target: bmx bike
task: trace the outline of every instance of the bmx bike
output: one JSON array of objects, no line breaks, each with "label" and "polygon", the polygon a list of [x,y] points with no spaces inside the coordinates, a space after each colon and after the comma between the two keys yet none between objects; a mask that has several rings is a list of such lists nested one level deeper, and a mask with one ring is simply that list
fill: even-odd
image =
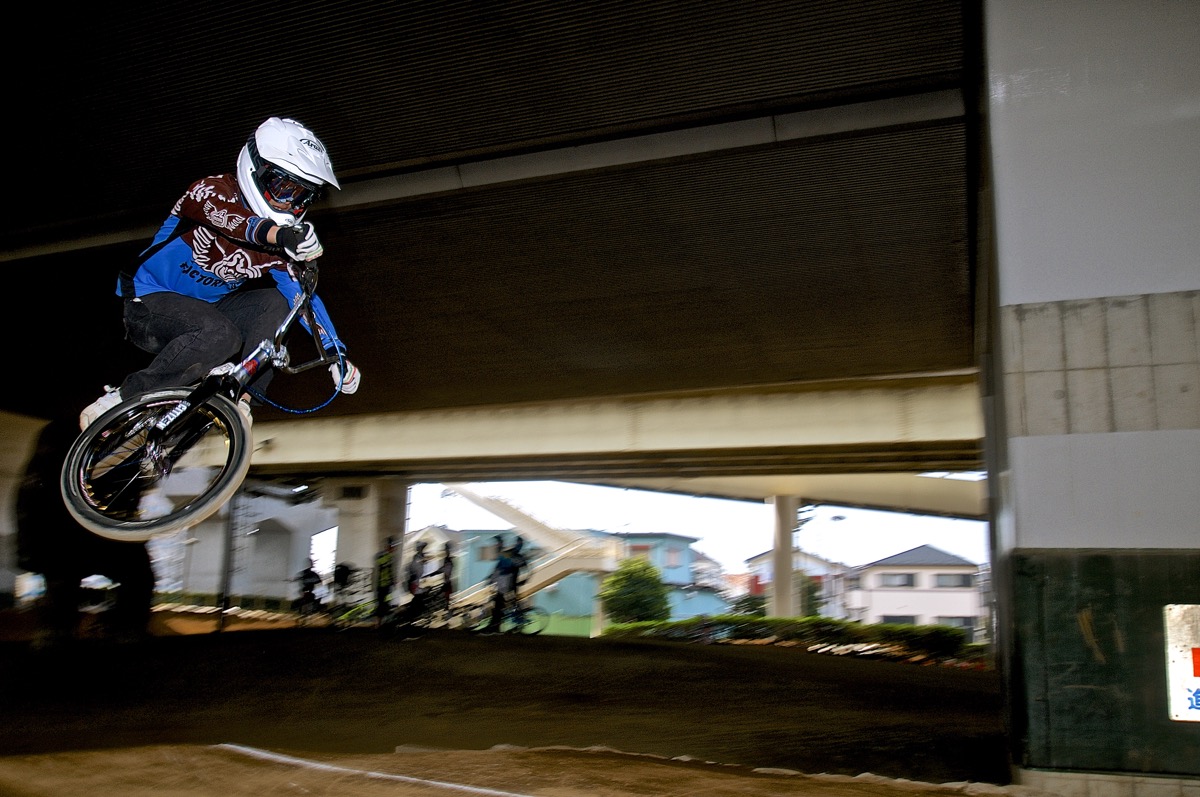
[{"label": "bmx bike", "polygon": [[[315,261],[290,263],[288,270],[299,290],[292,307],[271,338],[265,339],[241,362],[218,365],[196,385],[148,391],[132,397],[109,409],[86,428],[72,445],[62,466],[60,487],[68,511],[83,526],[98,536],[120,541],[141,542],[197,524],[215,513],[237,492],[249,470],[252,451],[251,423],[235,403],[243,392],[252,392],[251,384],[272,368],[291,375],[336,362],[345,374],[344,352],[339,349],[325,351],[312,307],[318,273]],[[293,366],[285,341],[296,320],[302,320],[319,355]],[[314,412],[329,404],[341,389],[341,385],[323,404],[306,410],[287,410],[299,413]]]}]

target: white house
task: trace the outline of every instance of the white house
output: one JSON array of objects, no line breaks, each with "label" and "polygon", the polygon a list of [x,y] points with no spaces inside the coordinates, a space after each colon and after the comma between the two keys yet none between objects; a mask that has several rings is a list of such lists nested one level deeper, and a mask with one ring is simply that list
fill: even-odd
[{"label": "white house", "polygon": [[[797,547],[793,549],[792,566],[794,571],[803,573],[820,585],[820,605],[818,615],[844,619],[850,618],[845,605],[845,579],[853,573],[853,569],[844,564],[824,559]],[[767,594],[773,581],[771,560],[773,555],[770,550],[746,559],[750,582],[749,594]]]},{"label": "white house", "polygon": [[986,593],[987,585],[986,568],[931,546],[924,545],[857,568],[847,581],[846,604],[850,619],[868,623],[886,623],[924,625],[938,624],[963,628],[971,642],[984,641],[990,613]]}]

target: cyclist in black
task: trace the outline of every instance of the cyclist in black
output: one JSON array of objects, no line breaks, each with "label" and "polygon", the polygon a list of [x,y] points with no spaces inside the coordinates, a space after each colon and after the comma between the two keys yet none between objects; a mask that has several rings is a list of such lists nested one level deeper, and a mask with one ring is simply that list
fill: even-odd
[{"label": "cyclist in black", "polygon": [[503,548],[503,538],[499,535],[495,536],[499,552],[496,564],[490,577],[493,585],[493,598],[490,622],[482,629],[482,633],[500,633],[507,604],[517,601],[517,587],[524,582],[523,573],[527,560],[522,552],[524,541],[519,535],[515,537],[513,544],[507,548]]}]

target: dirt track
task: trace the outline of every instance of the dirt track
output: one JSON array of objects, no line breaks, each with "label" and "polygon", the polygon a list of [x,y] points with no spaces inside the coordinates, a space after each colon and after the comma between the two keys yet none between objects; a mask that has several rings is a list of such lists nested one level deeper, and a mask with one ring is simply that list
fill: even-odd
[{"label": "dirt track", "polygon": [[[497,744],[529,748],[593,748],[587,760],[596,760],[598,748],[645,755],[604,764],[608,771],[687,766],[671,759],[715,762],[722,774],[761,779],[754,767],[851,776],[865,773],[920,782],[1006,784],[1009,775],[997,673],[829,657],[776,647],[634,643],[555,637],[477,637],[446,632],[415,641],[382,638],[369,630],[338,633],[321,628],[160,637],[136,646],[81,645],[77,651],[35,651],[21,643],[1,643],[0,746],[0,787],[15,774],[45,768],[45,754],[127,756],[130,748],[155,746],[153,755],[181,761],[215,755],[209,746],[228,743],[320,760],[356,761],[370,771],[399,765],[500,790],[514,775],[491,770],[499,757],[532,756],[529,762],[574,757],[560,778],[543,772],[530,782],[536,794],[751,794],[748,784],[677,791],[681,775],[658,773],[659,787],[581,785],[586,771],[580,752],[495,750]],[[762,791],[781,794],[885,794],[858,789],[869,784],[859,779],[841,785],[853,791]],[[144,792],[221,795],[291,793],[266,789],[235,791]],[[420,763],[411,752],[398,759],[397,748],[442,750]],[[98,765],[88,786],[91,794],[103,784]],[[77,759],[70,771],[90,771]]]}]

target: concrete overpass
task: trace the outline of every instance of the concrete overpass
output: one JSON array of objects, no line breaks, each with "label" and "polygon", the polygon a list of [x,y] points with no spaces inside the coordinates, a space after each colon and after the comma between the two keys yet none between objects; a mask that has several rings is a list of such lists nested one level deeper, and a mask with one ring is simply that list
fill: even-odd
[{"label": "concrete overpass", "polygon": [[983,417],[977,385],[971,374],[688,394],[312,419],[299,423],[260,422],[254,426],[255,453],[251,472],[261,478],[305,474],[400,477],[409,482],[556,479],[761,501],[779,495],[801,496],[808,502],[870,507],[978,519],[987,515],[986,483],[919,477],[923,472],[982,470]]}]

